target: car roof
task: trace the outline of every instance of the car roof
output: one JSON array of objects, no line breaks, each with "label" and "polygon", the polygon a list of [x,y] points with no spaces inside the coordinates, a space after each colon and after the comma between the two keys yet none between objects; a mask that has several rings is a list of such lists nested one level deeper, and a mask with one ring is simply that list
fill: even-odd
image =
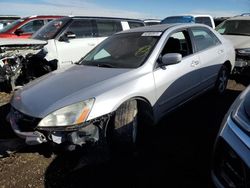
[{"label": "car roof", "polygon": [[178,26],[187,27],[200,27],[211,28],[203,24],[198,24],[190,23],[192,24],[187,23],[189,24],[177,23],[173,23],[175,24],[161,24],[149,26],[140,27],[134,28],[127,30],[119,32],[117,33],[121,34],[119,33],[124,33],[141,32],[163,32],[169,29],[170,28]]},{"label": "car roof", "polygon": [[65,16],[57,15],[31,15],[33,16],[29,16],[22,19],[32,19],[35,18],[33,19],[38,18],[60,18]]},{"label": "car roof", "polygon": [[236,17],[232,17],[227,20],[250,20],[250,16],[234,16]]},{"label": "car roof", "polygon": [[[163,32],[172,27],[179,25],[184,25],[184,24],[176,23],[178,24],[161,24],[149,26],[139,27],[123,31],[119,32],[120,33],[125,33],[140,32]],[[185,24],[185,26],[186,25],[188,24]]]},{"label": "car roof", "polygon": [[161,22],[161,20],[159,19],[145,19],[142,21],[147,22]]},{"label": "car roof", "polygon": [[112,17],[105,17],[91,16],[78,16],[68,15],[70,16],[66,16],[64,17],[75,18],[85,18],[100,19],[106,19],[121,20],[127,20],[143,22],[143,21],[139,19],[127,18]]},{"label": "car roof", "polygon": [[180,17],[185,16],[198,17],[208,17],[212,18],[212,16],[211,15],[203,14],[181,14],[179,15],[169,16],[165,18],[172,17]]}]

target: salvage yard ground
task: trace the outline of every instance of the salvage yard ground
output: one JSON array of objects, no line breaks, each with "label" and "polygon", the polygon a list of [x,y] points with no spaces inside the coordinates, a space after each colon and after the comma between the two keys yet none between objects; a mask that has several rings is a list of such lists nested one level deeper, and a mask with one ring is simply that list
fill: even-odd
[{"label": "salvage yard ground", "polygon": [[[0,187],[97,187],[184,187],[212,187],[210,176],[210,165],[212,149],[214,141],[222,120],[229,107],[234,100],[245,87],[245,86],[230,79],[225,95],[222,97],[216,97],[211,93],[206,94],[191,102],[164,118],[157,126],[152,129],[152,133],[148,143],[138,154],[132,157],[122,154],[118,156],[111,156],[106,148],[102,147],[95,149],[87,148],[83,151],[68,153],[59,153],[55,154],[51,153],[51,148],[44,146],[25,147],[21,141],[15,137],[4,120],[5,112],[9,106],[4,103],[9,100],[10,96],[0,92],[0,103],[2,107],[0,109],[0,156]],[[18,152],[14,152],[17,148]]]}]

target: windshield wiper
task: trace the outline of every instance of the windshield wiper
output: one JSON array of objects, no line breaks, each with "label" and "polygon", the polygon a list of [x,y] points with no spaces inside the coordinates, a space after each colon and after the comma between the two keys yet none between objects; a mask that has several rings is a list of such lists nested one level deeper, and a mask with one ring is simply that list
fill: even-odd
[{"label": "windshield wiper", "polygon": [[116,68],[116,66],[112,65],[113,64],[103,62],[91,61],[79,61],[76,63],[74,63],[79,65],[94,66],[100,67],[111,68]]},{"label": "windshield wiper", "polygon": [[95,65],[99,67],[111,68],[115,68],[116,67],[112,65],[107,63],[103,63]]}]

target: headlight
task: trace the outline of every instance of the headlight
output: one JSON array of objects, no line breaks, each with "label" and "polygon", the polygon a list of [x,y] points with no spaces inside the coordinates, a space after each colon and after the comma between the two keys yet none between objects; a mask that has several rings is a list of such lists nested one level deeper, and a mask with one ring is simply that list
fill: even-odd
[{"label": "headlight", "polygon": [[62,127],[76,125],[83,123],[87,118],[91,110],[94,103],[94,99],[90,99],[85,101],[84,101],[67,106],[55,111],[52,113],[48,115],[40,121],[38,127]]},{"label": "headlight", "polygon": [[250,101],[250,87],[248,87],[236,100],[233,104],[232,107],[232,115],[231,115],[233,120],[242,128],[246,131],[250,132],[250,120],[249,118],[250,116],[248,108],[250,107],[249,103]]},{"label": "headlight", "polygon": [[243,49],[236,49],[236,52],[240,55],[250,55],[250,48],[247,48]]}]

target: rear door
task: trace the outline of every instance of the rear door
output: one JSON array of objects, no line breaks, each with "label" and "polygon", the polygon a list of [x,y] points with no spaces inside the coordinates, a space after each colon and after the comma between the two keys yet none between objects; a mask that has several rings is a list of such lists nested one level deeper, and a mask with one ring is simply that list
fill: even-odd
[{"label": "rear door", "polygon": [[161,114],[164,114],[168,111],[176,107],[190,98],[194,95],[199,91],[200,79],[201,75],[199,71],[200,66],[199,62],[199,58],[193,51],[192,45],[191,43],[189,34],[187,30],[183,30],[171,33],[161,53],[161,56],[168,53],[178,53],[182,54],[182,61],[178,63],[173,65],[169,65],[165,67],[157,67],[154,71],[154,75],[156,88],[157,104],[159,108]]},{"label": "rear door", "polygon": [[203,27],[196,27],[189,30],[191,30],[193,42],[195,46],[195,50],[198,55],[200,60],[201,78],[201,84],[202,88],[207,88],[215,84],[216,79],[221,66],[224,62],[225,58],[225,53],[224,48],[220,40],[216,37],[214,33],[207,28]]}]

